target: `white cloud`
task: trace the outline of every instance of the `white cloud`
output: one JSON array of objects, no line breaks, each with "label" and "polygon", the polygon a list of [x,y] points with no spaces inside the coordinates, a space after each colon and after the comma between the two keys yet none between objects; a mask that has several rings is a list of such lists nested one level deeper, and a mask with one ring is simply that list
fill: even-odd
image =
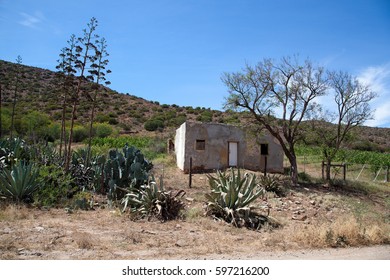
[{"label": "white cloud", "polygon": [[376,92],[378,96],[371,104],[372,108],[375,109],[374,118],[373,120],[370,120],[365,123],[366,125],[375,127],[379,126],[384,127],[390,127],[390,63],[379,66],[375,66],[369,67],[363,70],[358,76],[359,81],[366,84],[370,86],[372,90]]},{"label": "white cloud", "polygon": [[19,13],[22,17],[22,21],[21,19],[18,23],[26,27],[30,28],[37,29],[39,24],[44,20],[44,16],[41,12],[37,11],[32,15],[24,12]]}]

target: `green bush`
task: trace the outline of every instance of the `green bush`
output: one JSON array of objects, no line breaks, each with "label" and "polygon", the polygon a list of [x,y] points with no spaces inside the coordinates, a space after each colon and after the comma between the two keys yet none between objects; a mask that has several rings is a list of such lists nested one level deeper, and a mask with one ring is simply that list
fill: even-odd
[{"label": "green bush", "polygon": [[49,207],[59,205],[64,205],[71,196],[77,191],[78,187],[74,185],[73,179],[71,174],[65,173],[63,169],[59,166],[55,165],[50,165],[48,166],[41,166],[39,172],[39,182],[42,187],[38,190],[34,196],[34,204],[41,206],[47,206]]},{"label": "green bush", "polygon": [[49,142],[53,142],[58,139],[60,138],[61,130],[61,125],[57,123],[52,123],[46,128],[42,131],[42,138],[48,141]]},{"label": "green bush", "polygon": [[97,122],[102,123],[106,123],[106,122],[108,123],[110,119],[110,116],[109,115],[101,114],[97,114],[96,119]]},{"label": "green bush", "polygon": [[102,138],[110,136],[113,132],[113,129],[111,125],[106,123],[97,123],[93,125],[93,129],[94,127],[95,137]]},{"label": "green bush", "polygon": [[164,127],[164,122],[162,120],[158,119],[153,119],[145,122],[144,127],[147,131],[155,131],[159,129],[163,129]]},{"label": "green bush", "polygon": [[73,142],[81,142],[88,138],[89,134],[89,132],[87,128],[86,127],[77,125],[77,126],[74,127],[73,132]]}]

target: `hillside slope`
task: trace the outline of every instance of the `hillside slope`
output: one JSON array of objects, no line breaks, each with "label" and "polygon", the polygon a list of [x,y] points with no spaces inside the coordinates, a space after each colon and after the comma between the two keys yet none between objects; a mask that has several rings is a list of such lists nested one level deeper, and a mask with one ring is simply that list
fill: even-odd
[{"label": "hillside slope", "polygon": [[[222,112],[205,108],[180,107],[174,104],[170,105],[165,104],[161,104],[128,94],[122,94],[108,88],[100,87],[100,93],[98,99],[97,118],[97,122],[107,122],[118,127],[122,133],[146,133],[144,126],[145,122],[152,120],[160,120],[163,124],[160,130],[169,131],[177,127],[186,120],[211,121],[221,122],[228,121],[232,116],[227,116]],[[41,112],[48,114],[53,120],[58,121],[61,119],[61,113],[62,93],[58,91],[58,82],[55,72],[48,70],[24,65],[20,65],[21,78],[18,84],[18,112],[27,112],[39,108]],[[15,73],[17,64],[0,60],[0,74],[3,91],[2,96],[3,106],[9,109],[12,105],[15,82]],[[82,97],[78,108],[77,123],[82,125],[88,123],[89,113],[91,105]]]},{"label": "hillside slope", "polygon": [[[208,122],[239,123],[243,119],[239,113],[229,112],[223,112],[206,108],[181,107],[174,104],[160,104],[154,101],[149,101],[133,95],[120,93],[105,87],[100,87],[96,120],[98,122],[106,122],[117,127],[121,134],[148,134],[152,132],[145,130],[145,124],[154,121],[158,128],[156,131],[165,135],[173,135],[175,129],[186,120],[192,120]],[[62,94],[58,89],[58,80],[55,72],[48,70],[24,65],[20,65],[21,76],[18,85],[18,93],[17,112],[22,115],[35,110],[46,113],[54,122],[61,122]],[[355,132],[354,148],[365,150],[390,151],[390,128],[359,127]],[[15,76],[17,64],[0,60],[0,83],[2,87],[2,107],[11,109],[15,84]],[[88,122],[91,105],[87,100],[82,98],[78,107],[77,124],[85,126]],[[66,113],[70,114],[70,107]]]}]

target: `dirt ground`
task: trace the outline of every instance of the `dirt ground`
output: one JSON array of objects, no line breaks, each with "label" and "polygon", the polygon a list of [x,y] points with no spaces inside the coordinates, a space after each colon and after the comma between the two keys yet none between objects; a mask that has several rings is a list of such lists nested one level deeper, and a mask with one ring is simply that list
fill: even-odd
[{"label": "dirt ground", "polygon": [[358,192],[348,192],[316,186],[302,186],[289,192],[286,197],[280,198],[270,194],[258,202],[259,206],[271,209],[269,214],[281,223],[282,227],[274,229],[267,228],[257,231],[234,227],[223,222],[204,216],[204,194],[208,191],[207,178],[204,174],[193,175],[193,187],[188,189],[188,175],[173,173],[167,168],[160,167],[155,177],[163,176],[165,188],[173,190],[183,189],[187,192],[184,198],[186,204],[185,217],[177,220],[167,222],[140,220],[132,220],[118,209],[108,207],[104,197],[95,197],[94,211],[70,210],[62,208],[40,209],[32,207],[11,205],[3,206],[0,212],[0,259],[49,259],[54,260],[111,259],[385,259],[390,260],[390,234],[388,220],[384,223],[369,223],[362,228],[366,216],[355,217],[356,210],[354,205],[368,205],[367,220],[371,219],[370,214],[379,212],[390,217],[389,210],[383,196],[368,196]]}]

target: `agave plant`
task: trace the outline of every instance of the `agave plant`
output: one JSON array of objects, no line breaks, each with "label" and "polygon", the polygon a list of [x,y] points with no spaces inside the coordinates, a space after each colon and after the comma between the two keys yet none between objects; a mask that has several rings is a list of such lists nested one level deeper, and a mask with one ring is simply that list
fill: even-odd
[{"label": "agave plant", "polygon": [[227,222],[232,224],[237,227],[245,226],[251,228],[259,228],[267,222],[267,217],[254,212],[255,208],[249,205],[254,201],[265,194],[265,190],[257,183],[255,175],[246,173],[243,177],[239,169],[236,174],[235,170],[230,168],[230,174],[223,173],[220,171],[217,172],[217,176],[208,175],[209,184],[212,192],[205,195],[208,203],[207,208],[207,214],[219,219],[223,219]]},{"label": "agave plant", "polygon": [[20,201],[31,197],[31,195],[39,188],[39,183],[37,179],[39,173],[37,168],[32,164],[26,164],[20,161],[12,166],[11,170],[5,169],[1,170],[0,175],[0,192],[7,197]]},{"label": "agave plant", "polygon": [[275,193],[278,197],[282,197],[286,196],[286,191],[282,184],[282,180],[281,180],[280,176],[274,175],[263,175],[265,176],[260,176],[260,184],[267,192],[271,192]]},{"label": "agave plant", "polygon": [[170,192],[164,191],[162,184],[159,188],[154,180],[145,185],[142,185],[138,188],[132,188],[130,192],[122,199],[122,203],[124,206],[122,211],[125,211],[129,207],[131,212],[140,215],[140,217],[156,217],[162,221],[172,220],[178,217],[180,212],[184,207],[183,202],[178,198],[184,196],[185,192],[183,190],[179,191],[174,195]]}]

